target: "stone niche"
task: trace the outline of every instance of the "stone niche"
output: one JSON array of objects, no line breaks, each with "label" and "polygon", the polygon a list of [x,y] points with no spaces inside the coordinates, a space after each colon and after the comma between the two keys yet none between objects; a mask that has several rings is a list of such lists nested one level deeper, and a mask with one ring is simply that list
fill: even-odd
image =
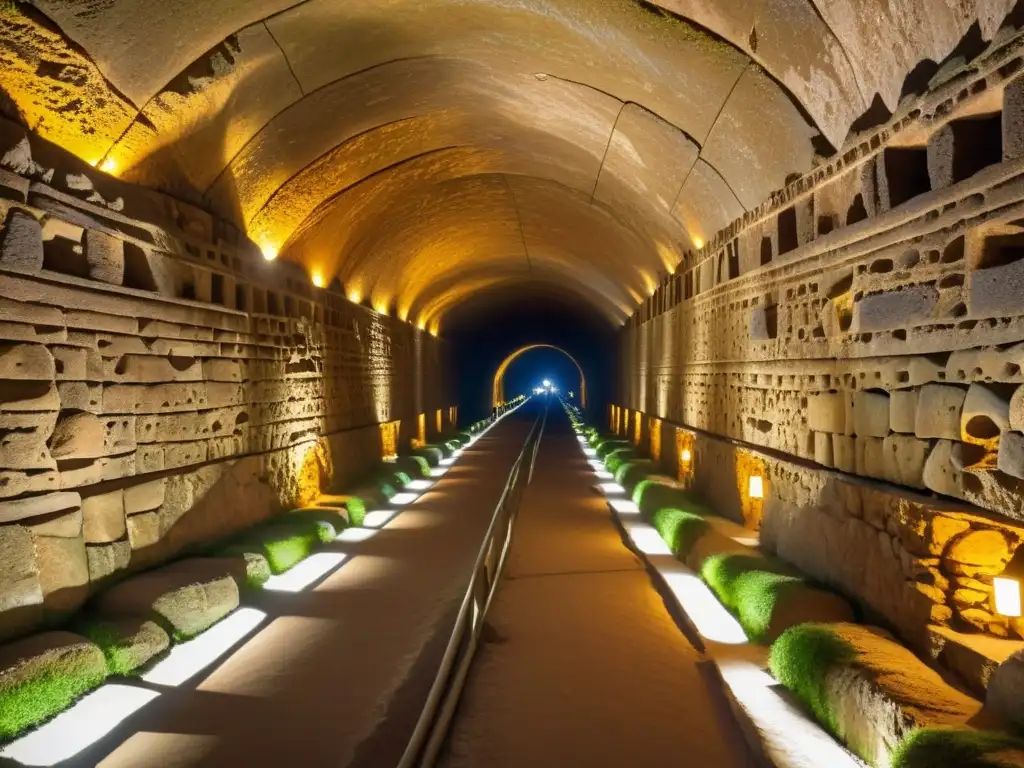
[{"label": "stone niche", "polygon": [[[135,201],[122,183],[116,205],[89,184],[90,197],[74,194],[84,186],[34,160],[30,139],[0,125],[0,157],[17,157],[24,175],[0,172],[0,641],[71,614],[95,590],[124,571],[152,566],[194,544],[224,537],[282,510],[310,503],[321,490],[345,485],[368,471],[385,453],[379,424],[390,424],[391,446],[416,435],[418,415],[452,407],[445,393],[445,348],[431,335],[348,302],[339,292],[315,290],[298,267],[280,262],[269,272],[254,244],[202,212],[143,189]],[[128,217],[121,209],[161,211],[152,221]]]}]

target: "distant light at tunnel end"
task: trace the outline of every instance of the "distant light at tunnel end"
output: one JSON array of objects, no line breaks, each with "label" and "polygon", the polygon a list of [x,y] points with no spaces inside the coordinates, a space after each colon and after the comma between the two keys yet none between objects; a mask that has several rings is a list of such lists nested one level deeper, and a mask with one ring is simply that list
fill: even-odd
[{"label": "distant light at tunnel end", "polygon": [[273,261],[278,257],[279,253],[277,247],[267,243],[261,245],[261,250],[263,257],[266,261]]},{"label": "distant light at tunnel end", "polygon": [[322,272],[317,271],[311,274],[311,281],[314,286],[323,289],[326,285],[326,279]]}]

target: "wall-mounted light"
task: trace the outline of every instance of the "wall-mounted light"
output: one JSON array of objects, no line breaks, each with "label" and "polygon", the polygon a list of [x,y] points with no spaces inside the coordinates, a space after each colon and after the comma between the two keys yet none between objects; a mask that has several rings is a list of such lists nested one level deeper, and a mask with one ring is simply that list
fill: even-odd
[{"label": "wall-mounted light", "polygon": [[704,241],[698,237],[693,237],[693,243],[696,249],[701,249],[704,245]]},{"label": "wall-mounted light", "polygon": [[349,301],[355,304],[360,304],[362,297],[359,291],[351,289],[346,294]]},{"label": "wall-mounted light", "polygon": [[763,478],[757,474],[749,478],[749,495],[751,499],[763,499],[764,495],[764,487]]},{"label": "wall-mounted light", "polygon": [[683,464],[689,464],[692,460],[692,453],[689,448],[684,448],[681,452],[680,458]]},{"label": "wall-mounted light", "polygon": [[277,248],[273,245],[265,243],[261,245],[261,251],[265,260],[272,261],[278,257],[279,253]]},{"label": "wall-mounted light", "polygon": [[99,167],[102,172],[113,175],[117,170],[118,166],[116,161],[113,157],[108,157],[103,160]]},{"label": "wall-mounted light", "polygon": [[1024,546],[1018,548],[1013,557],[1007,565],[1002,574],[993,578],[993,600],[995,613],[1009,617],[1022,617],[1022,583],[1024,583]]},{"label": "wall-mounted light", "polygon": [[325,276],[320,272],[319,271],[311,273],[311,281],[314,286],[323,289],[326,285],[326,281]]}]

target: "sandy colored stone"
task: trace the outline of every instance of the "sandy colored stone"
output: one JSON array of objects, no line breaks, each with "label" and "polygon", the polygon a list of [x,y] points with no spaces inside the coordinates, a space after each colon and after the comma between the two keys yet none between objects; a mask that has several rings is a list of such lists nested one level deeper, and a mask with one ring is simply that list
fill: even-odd
[{"label": "sandy colored stone", "polygon": [[915,434],[921,438],[944,438],[952,440],[960,440],[960,419],[966,394],[964,389],[947,385],[929,384],[920,389],[915,422]]},{"label": "sandy colored stone", "polygon": [[876,629],[852,624],[837,624],[829,627],[850,647],[854,655],[852,661],[830,671],[826,678],[827,697],[835,715],[841,738],[852,750],[873,765],[885,765],[889,751],[914,729],[920,727],[952,727],[965,724],[981,711],[981,703],[957,691],[910,652]]},{"label": "sandy colored stone", "polygon": [[997,466],[1000,471],[1017,478],[1024,479],[1024,435],[1017,432],[1004,432],[1001,436],[999,441]]},{"label": "sandy colored stone", "polygon": [[32,536],[28,529],[18,526],[1,526],[0,531],[0,639],[21,634],[33,628],[42,618],[43,594],[39,576]]},{"label": "sandy colored stone", "polygon": [[84,526],[83,535],[87,544],[100,544],[112,542],[122,539],[126,534],[123,492],[119,489],[107,493],[84,498],[82,502],[82,510],[84,518]]},{"label": "sandy colored stone", "polygon": [[124,243],[119,239],[98,230],[88,230],[86,234],[85,249],[85,255],[89,270],[89,276],[93,279],[118,286],[123,282],[124,272]]},{"label": "sandy colored stone", "polygon": [[50,452],[48,442],[58,415],[54,412],[28,413],[14,412],[0,413],[0,467],[8,469],[35,470],[56,469],[56,463]]},{"label": "sandy colored stone", "polygon": [[126,538],[108,544],[90,545],[86,546],[86,554],[90,581],[95,584],[101,582],[108,577],[127,568],[129,564],[132,552],[131,545]]},{"label": "sandy colored stone", "polygon": [[921,440],[911,435],[892,434],[885,438],[883,444],[885,476],[892,482],[913,487],[924,487],[923,478],[925,465],[931,447],[928,441]]},{"label": "sandy colored stone", "polygon": [[925,464],[923,480],[925,486],[934,491],[952,496],[960,496],[962,492],[962,472],[953,465],[953,451],[954,443],[948,440],[939,440],[934,445]]},{"label": "sandy colored stone", "polygon": [[161,520],[158,511],[129,515],[126,520],[126,527],[132,551],[144,550],[157,544],[161,537]]},{"label": "sandy colored stone", "polygon": [[991,444],[1001,433],[1009,428],[1010,403],[984,384],[972,384],[968,390],[961,414],[961,440],[981,444]]},{"label": "sandy colored stone", "polygon": [[152,617],[176,637],[182,638],[194,636],[238,607],[239,593],[236,582],[223,561],[191,558],[130,578],[99,595],[96,601],[96,610],[100,617]]},{"label": "sandy colored stone", "polygon": [[1005,534],[996,530],[973,530],[959,536],[951,542],[944,556],[948,562],[991,569],[996,573],[1004,567],[1010,558],[1010,548]]},{"label": "sandy colored stone", "polygon": [[166,491],[166,480],[159,479],[126,487],[123,491],[124,510],[126,515],[133,515],[138,513],[158,509],[164,502]]},{"label": "sandy colored stone", "polygon": [[15,210],[10,212],[0,236],[0,261],[3,265],[23,269],[38,270],[42,268],[44,256],[41,227],[37,219],[24,211]]},{"label": "sandy colored stone", "polygon": [[79,509],[82,503],[81,496],[76,492],[58,492],[48,494],[19,499],[0,502],[0,523],[19,521],[66,511]]},{"label": "sandy colored stone", "polygon": [[841,393],[831,392],[833,393],[815,394],[808,397],[808,425],[810,429],[819,432],[826,432],[840,434],[844,433],[845,423],[845,412]]},{"label": "sandy colored stone", "polygon": [[53,357],[47,348],[41,345],[31,344],[6,344],[0,346],[0,379],[53,381],[55,375],[55,369]]},{"label": "sandy colored stone", "polygon": [[43,591],[44,605],[47,611],[62,616],[70,613],[80,607],[88,597],[88,587],[90,578],[86,548],[82,538],[61,538],[34,535],[33,539],[35,549],[36,565],[39,571],[39,580]]},{"label": "sandy colored stone", "polygon": [[913,434],[915,430],[916,415],[919,393],[915,388],[910,390],[897,390],[890,393],[889,403],[890,407],[890,424],[892,431],[907,434]]},{"label": "sandy colored stone", "polygon": [[50,441],[50,452],[56,459],[74,459],[97,458],[105,455],[106,432],[102,421],[94,414],[82,412],[62,416],[58,419]]}]

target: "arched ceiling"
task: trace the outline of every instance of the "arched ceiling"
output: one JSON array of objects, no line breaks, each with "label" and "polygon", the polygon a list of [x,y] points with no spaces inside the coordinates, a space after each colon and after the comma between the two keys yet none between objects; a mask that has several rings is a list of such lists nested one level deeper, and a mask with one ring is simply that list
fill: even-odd
[{"label": "arched ceiling", "polygon": [[599,309],[610,322],[622,322],[684,254],[813,164],[815,153],[841,146],[853,122],[879,96],[891,110],[896,106],[906,75],[922,60],[942,61],[974,24],[989,40],[1017,0],[304,0],[34,0],[35,9],[0,15],[0,47],[6,93],[32,128],[106,171],[201,203],[242,227],[257,244],[327,279],[337,276],[351,296],[435,330],[447,312],[480,293],[542,300],[552,292]]}]

